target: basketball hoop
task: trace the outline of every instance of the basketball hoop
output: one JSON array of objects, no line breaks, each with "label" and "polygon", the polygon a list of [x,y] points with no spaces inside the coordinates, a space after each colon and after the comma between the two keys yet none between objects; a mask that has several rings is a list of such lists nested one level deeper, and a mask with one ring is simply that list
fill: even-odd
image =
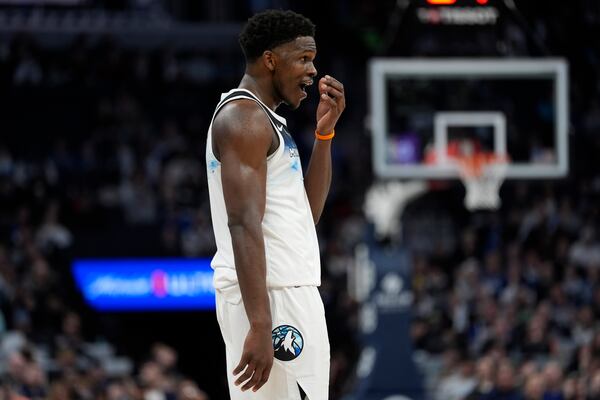
[{"label": "basketball hoop", "polygon": [[499,208],[501,204],[499,194],[499,190],[506,176],[508,165],[508,160],[506,156],[500,156],[493,153],[476,152],[468,156],[460,156],[456,158],[456,163],[460,177],[466,189],[465,207],[470,210],[485,209],[494,210]]}]

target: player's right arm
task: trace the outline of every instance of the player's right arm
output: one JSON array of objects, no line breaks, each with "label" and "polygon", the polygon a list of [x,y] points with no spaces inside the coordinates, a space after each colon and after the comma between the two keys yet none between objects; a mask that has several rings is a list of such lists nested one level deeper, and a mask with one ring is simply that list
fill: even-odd
[{"label": "player's right arm", "polygon": [[273,130],[264,112],[255,102],[248,100],[241,100],[226,104],[214,120],[212,130],[214,150],[221,163],[221,176],[229,229],[231,236],[237,275],[245,309],[250,325],[250,329],[246,337],[241,360],[233,372],[235,376],[243,372],[236,380],[236,385],[243,384],[242,390],[252,389],[256,391],[267,381],[273,362],[273,351],[271,334],[272,324],[266,281],[266,265],[262,224],[265,209],[266,193],[267,156],[273,140]]}]

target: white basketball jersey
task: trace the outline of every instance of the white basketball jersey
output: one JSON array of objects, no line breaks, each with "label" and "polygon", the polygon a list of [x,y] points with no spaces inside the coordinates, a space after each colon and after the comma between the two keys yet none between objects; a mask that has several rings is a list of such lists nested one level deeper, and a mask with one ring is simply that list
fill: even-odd
[{"label": "white basketball jersey", "polygon": [[[279,139],[277,150],[267,158],[266,197],[265,211],[262,223],[266,259],[267,287],[287,287],[291,286],[320,285],[320,261],[317,237],[311,210],[304,186],[302,169],[297,147],[286,126],[286,120],[272,111],[251,92],[244,89],[234,89],[223,94],[213,116],[213,120],[222,107],[228,102],[241,99],[249,99],[258,103],[267,115]],[[214,155],[212,149],[212,120],[207,135],[206,155],[208,184],[213,228],[217,247],[217,251],[211,263],[214,273],[214,286],[219,290],[237,283],[232,242],[229,230],[221,177],[221,164]]]}]

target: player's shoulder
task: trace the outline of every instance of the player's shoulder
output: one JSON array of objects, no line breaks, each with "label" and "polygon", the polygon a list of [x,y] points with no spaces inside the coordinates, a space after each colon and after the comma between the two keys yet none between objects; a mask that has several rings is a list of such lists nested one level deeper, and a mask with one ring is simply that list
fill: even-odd
[{"label": "player's shoulder", "polygon": [[236,149],[235,151],[247,153],[266,154],[272,148],[273,140],[273,130],[267,115],[261,107],[256,101],[249,99],[237,99],[225,104],[215,118],[212,127],[212,135],[215,146],[214,150],[216,154],[220,153],[226,149]]},{"label": "player's shoulder", "polygon": [[227,132],[234,133],[240,131],[246,132],[250,130],[262,131],[271,126],[267,115],[258,102],[252,99],[243,98],[230,101],[223,105],[216,116],[213,122],[213,132]]}]

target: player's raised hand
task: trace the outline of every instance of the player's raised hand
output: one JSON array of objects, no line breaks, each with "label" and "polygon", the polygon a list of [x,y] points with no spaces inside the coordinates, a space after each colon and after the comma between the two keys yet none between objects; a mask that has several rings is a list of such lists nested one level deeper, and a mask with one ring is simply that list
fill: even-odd
[{"label": "player's raised hand", "polygon": [[317,126],[316,130],[321,134],[327,134],[333,131],[338,120],[345,107],[345,97],[343,84],[334,78],[328,75],[326,75],[319,80],[318,86],[320,97],[320,99],[317,110]]},{"label": "player's raised hand", "polygon": [[245,340],[242,356],[239,363],[233,371],[234,375],[242,374],[235,381],[236,386],[243,385],[240,390],[245,391],[249,389],[256,391],[262,387],[268,380],[273,363],[274,353],[272,342],[272,338],[270,329],[261,329],[251,328],[248,333]]}]

